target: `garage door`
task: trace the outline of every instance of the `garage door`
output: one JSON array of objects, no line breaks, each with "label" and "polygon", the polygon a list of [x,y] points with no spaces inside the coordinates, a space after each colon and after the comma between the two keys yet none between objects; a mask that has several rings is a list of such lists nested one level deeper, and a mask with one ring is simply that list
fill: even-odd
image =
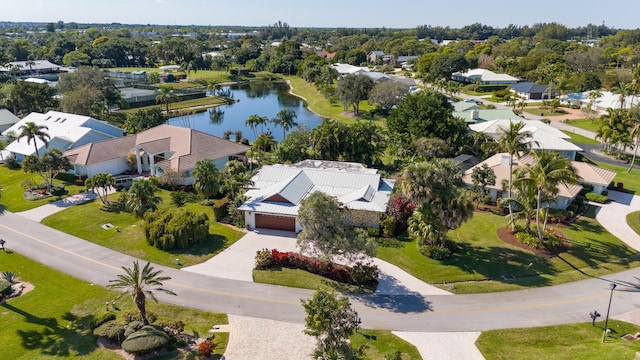
[{"label": "garage door", "polygon": [[283,230],[290,231],[295,231],[295,218],[291,217],[269,216],[271,215],[256,214],[255,217],[256,224],[256,228],[262,228]]}]

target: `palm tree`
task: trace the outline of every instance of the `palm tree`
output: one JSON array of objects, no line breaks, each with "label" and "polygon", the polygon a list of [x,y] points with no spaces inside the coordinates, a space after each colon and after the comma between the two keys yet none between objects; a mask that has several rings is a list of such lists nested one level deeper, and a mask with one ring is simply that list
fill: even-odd
[{"label": "palm tree", "polygon": [[251,176],[244,165],[240,161],[232,160],[227,163],[222,172],[222,183],[221,188],[226,195],[233,201],[238,198],[242,191],[242,189],[248,185],[252,184]]},{"label": "palm tree", "polygon": [[208,199],[217,194],[220,188],[220,184],[221,176],[214,162],[209,159],[202,159],[196,162],[194,171],[191,173],[195,179],[194,184],[194,188],[204,197]]},{"label": "palm tree", "polygon": [[636,106],[629,110],[629,121],[631,126],[630,135],[634,142],[634,153],[629,167],[627,171],[628,173],[632,170],[634,166],[638,148],[640,145],[640,105],[636,105]]},{"label": "palm tree", "polygon": [[267,117],[256,115],[258,114],[254,114],[249,116],[249,118],[245,121],[245,125],[249,127],[253,130],[254,134],[254,140],[258,137],[257,134],[257,126],[259,125],[263,125],[268,121]]},{"label": "palm tree", "polygon": [[107,205],[109,202],[107,196],[108,189],[111,187],[115,187],[116,184],[115,179],[112,174],[106,173],[101,172],[96,174],[90,178],[85,181],[85,186],[92,191],[96,190],[98,195],[101,200],[103,204]]},{"label": "palm tree", "polygon": [[17,137],[18,141],[22,138],[27,137],[27,143],[30,144],[32,140],[34,145],[36,155],[39,159],[38,147],[36,142],[36,138],[37,139],[44,143],[47,148],[50,139],[50,135],[45,131],[48,131],[48,127],[43,125],[37,125],[33,122],[26,122],[25,124],[19,127],[20,132]]},{"label": "palm tree", "polygon": [[162,103],[166,105],[166,109],[167,115],[169,112],[169,103],[176,99],[176,96],[171,87],[166,85],[159,88],[159,92],[157,96],[156,97],[156,102],[158,103]]},{"label": "palm tree", "polygon": [[615,94],[618,94],[618,98],[620,105],[619,109],[624,109],[625,101],[626,101],[626,97],[632,94],[632,84],[630,83],[622,82],[612,88],[612,92]]},{"label": "palm tree", "polygon": [[157,205],[163,200],[161,198],[155,195],[157,188],[151,181],[145,180],[138,180],[133,182],[133,183],[127,194],[126,207],[138,217],[142,217],[148,210],[154,211],[157,209]]},{"label": "palm tree", "polygon": [[133,268],[121,267],[127,275],[117,274],[118,279],[109,281],[108,287],[114,289],[125,289],[132,297],[140,313],[143,324],[149,325],[146,312],[146,301],[147,297],[157,302],[157,299],[153,291],[161,291],[171,295],[178,295],[167,289],[162,288],[162,282],[171,279],[171,277],[165,276],[159,276],[163,271],[155,271],[149,262],[144,267],[140,272],[138,261],[133,261]]},{"label": "palm tree", "polygon": [[[576,184],[579,178],[569,159],[556,152],[550,152],[543,150],[539,152],[531,151],[529,155],[533,157],[533,161],[517,171],[522,172],[517,177],[527,178],[534,182],[537,188],[536,201],[536,224],[539,238],[541,242],[545,242],[543,234],[547,223],[547,209],[552,201],[544,201],[547,199],[555,199],[559,191],[558,186],[561,185],[566,186],[570,184]],[[544,226],[541,225],[540,218],[543,202],[545,207],[544,216]]]},{"label": "palm tree", "polygon": [[[529,131],[523,131],[525,124],[524,122],[517,122],[511,121],[508,129],[500,128],[501,134],[500,138],[498,140],[497,147],[498,151],[509,153],[510,157],[509,166],[509,173],[508,198],[512,198],[513,170],[513,159],[514,155],[520,157],[522,153],[528,151],[531,147],[532,143],[530,139],[532,135]],[[509,215],[511,219],[513,216],[512,207],[509,202]],[[511,222],[512,231],[515,229],[515,224]]]},{"label": "palm tree", "polygon": [[218,81],[213,79],[196,79],[195,82],[205,87],[207,91],[211,92],[211,94],[215,96],[217,93],[222,87]]},{"label": "palm tree", "polygon": [[525,220],[525,229],[528,234],[531,230],[531,220],[535,212],[536,208],[537,186],[533,180],[524,176],[522,172],[516,171],[515,177],[513,183],[513,187],[515,190],[513,193],[513,198],[507,198],[503,199],[504,203],[510,204],[513,210],[513,213],[506,216],[510,224],[514,223],[516,217],[523,217]]},{"label": "palm tree", "polygon": [[277,118],[272,119],[272,123],[279,125],[283,130],[283,138],[286,137],[286,132],[292,128],[299,125],[295,121],[297,115],[295,111],[291,109],[285,108],[280,111],[276,114]]},{"label": "palm tree", "polygon": [[594,109],[594,107],[595,103],[598,98],[602,97],[602,92],[598,90],[593,90],[588,93],[588,97],[589,101],[587,105],[587,114],[592,122],[594,118],[596,113],[597,113],[597,109]]},{"label": "palm tree", "polygon": [[25,62],[25,65],[29,67],[30,73],[33,74],[33,67],[36,63],[32,60],[30,59]]}]

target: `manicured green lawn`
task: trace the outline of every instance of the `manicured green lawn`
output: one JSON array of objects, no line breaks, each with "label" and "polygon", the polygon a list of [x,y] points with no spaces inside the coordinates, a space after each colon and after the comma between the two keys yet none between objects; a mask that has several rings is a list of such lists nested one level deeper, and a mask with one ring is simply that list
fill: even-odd
[{"label": "manicured green lawn", "polygon": [[539,116],[550,117],[554,117],[567,115],[567,112],[560,108],[553,112],[552,112],[550,108],[545,109],[541,108],[525,107],[525,112],[535,115]]},{"label": "manicured green lawn", "polygon": [[599,125],[599,120],[595,119],[596,120],[584,119],[576,119],[574,120],[568,120],[564,122],[568,124],[569,125],[574,126],[580,128],[590,131],[594,132],[594,133],[598,131]]},{"label": "manicured green lawn", "polygon": [[[217,97],[211,96],[179,102],[173,102],[169,104],[170,110],[175,110],[188,108],[195,107],[213,107],[218,106],[224,104],[223,100]],[[166,109],[166,105],[161,104],[142,107],[140,107],[123,110],[123,112],[128,113],[134,113],[140,110],[145,109],[149,109],[153,108],[158,107],[164,111]]]},{"label": "manicured green lawn", "polygon": [[[304,98],[305,99],[310,110],[324,118],[331,118],[340,120],[347,123],[355,121],[359,118],[368,119],[366,115],[355,117],[352,112],[344,113],[343,103],[337,102],[333,104],[321,93],[317,90],[314,84],[306,82],[304,79],[296,76],[285,76],[286,80],[290,81],[293,93]],[[367,101],[362,101],[360,104],[360,112],[365,113],[371,110],[373,107],[369,105]]]},{"label": "manicured green lawn", "polygon": [[569,141],[578,144],[593,145],[597,145],[601,144],[601,142],[584,136],[567,131],[562,131],[570,137]]},{"label": "manicured green lawn", "polygon": [[475,344],[486,359],[491,360],[507,359],[512,360],[523,359],[547,359],[552,360],[561,359],[602,360],[633,359],[635,353],[639,348],[637,342],[629,342],[620,338],[624,334],[634,334],[640,330],[637,326],[627,323],[609,319],[608,327],[613,331],[604,344],[601,342],[603,331],[604,321],[596,322],[595,327],[589,323],[584,323],[534,328],[498,330],[483,332]]},{"label": "manicured green lawn", "polygon": [[634,168],[629,174],[627,171],[629,167],[607,164],[595,161],[593,162],[598,166],[616,172],[617,174],[613,181],[615,183],[621,182],[626,190],[636,193],[640,193],[640,175],[639,177],[640,171]]},{"label": "manicured green lawn", "polygon": [[[44,199],[30,201],[25,199],[23,193],[24,191],[21,185],[24,180],[31,179],[37,184],[43,181],[41,177],[36,174],[30,173],[26,173],[21,169],[11,170],[4,166],[0,166],[0,184],[2,187],[2,195],[0,202],[6,206],[8,211],[15,212],[25,211],[57,200],[62,197],[55,196]],[[64,184],[67,192],[63,197],[71,196],[85,190],[85,186],[79,186],[66,182],[58,180],[54,180],[54,184]]]},{"label": "manicured green lawn", "polygon": [[[569,227],[560,229],[570,243],[569,250],[556,256],[546,257],[507,244],[498,238],[497,230],[507,225],[504,217],[485,212],[476,212],[473,218],[458,229],[449,233],[450,238],[456,241],[459,247],[452,257],[441,261],[429,259],[419,253],[417,243],[407,238],[402,238],[399,247],[378,247],[377,257],[396,265],[425,282],[440,286],[447,290],[459,293],[474,293],[516,290],[534,287],[548,286],[580,280],[595,276],[622,271],[634,267],[640,266],[640,256],[600,226],[594,218],[594,207],[590,211]],[[503,280],[501,275],[513,275],[517,278],[513,280]]]},{"label": "manicured green lawn", "polygon": [[254,282],[308,289],[314,290],[321,289],[329,290],[333,289],[345,293],[367,293],[371,294],[375,292],[375,289],[370,289],[342,283],[328,279],[323,277],[303,270],[297,269],[279,268],[281,269],[259,270],[253,270],[253,276]]},{"label": "manicured green lawn", "polygon": [[636,211],[636,212],[629,213],[626,218],[627,223],[636,233],[640,235],[640,211]]},{"label": "manicured green lawn", "polygon": [[[43,219],[42,223],[53,228],[123,253],[148,261],[167,266],[178,267],[175,262],[177,258],[183,266],[194,265],[205,261],[226,248],[242,237],[243,233],[232,228],[214,221],[210,221],[209,237],[198,245],[188,249],[169,251],[161,250],[152,246],[147,243],[142,230],[144,221],[136,218],[128,212],[112,212],[107,210],[98,199],[91,202],[69,208]],[[210,219],[213,219],[212,209],[198,204],[187,204],[188,209],[206,212]],[[161,206],[171,206],[169,198],[169,192],[163,190],[158,194],[164,199]],[[114,228],[107,230],[100,228],[106,222],[118,227],[119,233]],[[120,193],[109,195],[112,201],[118,200]]]},{"label": "manicured green lawn", "polygon": [[384,354],[390,351],[399,350],[402,354],[402,360],[418,359],[422,359],[417,349],[411,344],[396,336],[389,331],[371,330],[359,330],[357,333],[350,337],[352,347],[356,349],[363,345],[367,346],[362,360],[381,360],[385,359]]},{"label": "manicured green lawn", "polygon": [[[95,337],[89,331],[89,323],[95,315],[104,311],[105,302],[115,300],[119,293],[85,282],[45,266],[13,252],[0,252],[0,271],[12,271],[18,274],[21,280],[29,282],[36,286],[33,290],[0,306],[0,347],[3,359],[45,359],[82,357],[88,359],[123,359],[118,355],[97,346]],[[216,314],[152,302],[148,304],[148,310],[158,316],[158,322],[180,320],[185,323],[185,332],[192,333],[206,334],[212,325],[229,323],[225,314]],[[130,297],[126,296],[116,300],[121,313],[135,309]],[[228,341],[228,334],[221,334],[215,338],[221,343],[216,348],[216,353],[223,353]]]}]

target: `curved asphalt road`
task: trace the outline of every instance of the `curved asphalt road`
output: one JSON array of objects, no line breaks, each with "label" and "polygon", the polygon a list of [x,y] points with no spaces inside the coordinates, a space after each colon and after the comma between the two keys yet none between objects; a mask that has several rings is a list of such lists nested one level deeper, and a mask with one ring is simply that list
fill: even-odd
[{"label": "curved asphalt road", "polygon": [[[352,302],[362,318],[362,325],[367,328],[409,331],[479,331],[501,328],[526,327],[589,321],[589,312],[595,310],[605,314],[608,301],[610,280],[620,283],[640,284],[640,268],[612,275],[604,279],[593,279],[555,286],[513,292],[447,296],[352,296]],[[160,300],[178,305],[232,314],[302,323],[305,315],[299,299],[311,296],[312,291],[210,277],[155,265],[173,279],[165,284],[179,295],[157,294]],[[120,266],[130,266],[134,258],[74,237],[8,212],[0,218],[0,232],[7,243],[7,248],[51,267],[73,275],[92,283],[104,286],[121,271]],[[615,291],[611,315],[639,309],[640,295],[632,291]],[[617,289],[634,289],[620,285]]]}]

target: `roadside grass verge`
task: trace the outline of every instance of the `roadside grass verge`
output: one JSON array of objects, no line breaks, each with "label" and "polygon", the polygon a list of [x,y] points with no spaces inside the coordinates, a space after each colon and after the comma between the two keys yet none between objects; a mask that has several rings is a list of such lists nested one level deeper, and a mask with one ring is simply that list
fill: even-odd
[{"label": "roadside grass verge", "polygon": [[566,124],[580,128],[586,130],[594,132],[594,133],[597,132],[600,123],[598,119],[590,120],[592,119],[584,118],[586,119],[582,119],[566,120],[565,122]]},{"label": "roadside grass verge", "polygon": [[625,334],[635,334],[640,330],[637,326],[624,322],[610,319],[608,325],[612,332],[605,343],[601,342],[603,331],[604,321],[596,322],[595,327],[589,323],[582,323],[544,327],[497,330],[482,332],[475,344],[487,360],[547,359],[551,360],[562,359],[570,360],[577,359],[609,360],[620,359],[633,359],[638,347],[637,343],[624,340],[619,337]]},{"label": "roadside grass verge", "polygon": [[398,337],[389,331],[373,330],[366,330],[360,329],[357,333],[350,337],[351,343],[353,348],[357,349],[364,345],[365,350],[363,359],[374,360],[386,360],[385,353],[396,350],[401,351],[403,360],[416,359],[421,359],[419,352],[413,345]]},{"label": "roadside grass verge", "polygon": [[275,285],[316,290],[320,289],[327,290],[335,290],[344,293],[358,293],[373,294],[376,288],[370,288],[347,284],[332,280],[326,278],[300,269],[277,268],[266,270],[253,270],[253,276],[254,282]]},{"label": "roadside grass verge", "polygon": [[[377,257],[394,264],[421,280],[456,293],[476,293],[518,290],[535,287],[551,286],[621,271],[640,266],[640,255],[605,230],[595,219],[596,207],[592,206],[586,215],[581,217],[570,226],[557,229],[566,236],[570,245],[568,251],[555,256],[543,256],[505,243],[497,237],[497,230],[508,225],[504,217],[486,212],[475,212],[473,218],[458,229],[449,233],[449,237],[457,242],[458,250],[449,258],[441,261],[430,259],[420,254],[417,242],[406,237],[399,237],[396,247],[378,247]],[[510,275],[516,278],[508,281],[502,277]]]},{"label": "roadside grass verge", "polygon": [[640,211],[634,211],[636,212],[629,213],[626,218],[627,223],[636,233],[636,234],[640,235]]},{"label": "roadside grass verge", "polygon": [[[94,316],[105,311],[105,302],[116,301],[120,309],[119,314],[129,311],[137,311],[130,297],[126,296],[116,299],[121,294],[80,280],[45,266],[14,252],[0,252],[0,271],[13,271],[24,281],[31,283],[36,287],[29,292],[0,305],[0,347],[3,351],[2,357],[6,359],[49,359],[82,357],[88,359],[112,360],[123,359],[118,354],[97,346],[96,339],[91,333],[89,325]],[[228,323],[226,314],[217,314],[149,301],[147,309],[158,317],[157,322],[181,320],[185,323],[185,332],[192,333],[206,334],[213,324],[224,324]],[[216,353],[222,354],[228,343],[228,334],[218,334],[213,342],[220,343],[216,347]],[[183,354],[184,358],[197,358],[197,352]],[[172,358],[177,358],[177,351]]]},{"label": "roadside grass verge", "polygon": [[[143,233],[144,220],[135,218],[131,213],[120,211],[110,211],[97,199],[91,202],[74,206],[49,216],[42,221],[43,224],[61,231],[143,260],[153,262],[162,265],[177,268],[176,261],[177,258],[182,266],[188,266],[204,262],[234,243],[243,236],[243,233],[225,225],[213,221],[212,208],[193,203],[185,206],[191,210],[205,212],[210,218],[209,236],[206,240],[197,245],[190,248],[169,251],[161,250],[148,244]],[[164,199],[159,207],[174,207],[170,203],[168,191],[163,190],[157,193]],[[111,201],[117,201],[120,193],[108,195]],[[100,226],[107,223],[113,224],[114,228],[106,230]],[[119,231],[114,230],[116,225]]]},{"label": "roadside grass verge", "polygon": [[53,196],[48,198],[37,200],[26,200],[23,194],[24,190],[21,185],[23,181],[29,179],[33,180],[36,185],[43,181],[41,177],[36,174],[31,173],[27,173],[20,169],[11,170],[4,166],[0,166],[0,184],[2,187],[2,197],[0,202],[6,206],[8,211],[15,212],[19,212],[29,210],[55,201],[59,199],[73,195],[85,190],[85,186],[79,186],[75,185],[71,182],[63,181],[55,179],[53,184],[61,184],[65,186],[66,193],[61,196]]},{"label": "roadside grass verge", "polygon": [[569,141],[574,143],[575,144],[596,145],[602,144],[600,142],[600,141],[593,139],[577,134],[567,131],[563,131],[566,135],[570,136],[570,137]]},{"label": "roadside grass verge", "polygon": [[551,107],[546,109],[543,108],[525,107],[524,111],[531,114],[539,116],[549,117],[553,117],[564,116],[568,114],[567,112],[560,108],[556,109],[556,111],[552,111]]}]

